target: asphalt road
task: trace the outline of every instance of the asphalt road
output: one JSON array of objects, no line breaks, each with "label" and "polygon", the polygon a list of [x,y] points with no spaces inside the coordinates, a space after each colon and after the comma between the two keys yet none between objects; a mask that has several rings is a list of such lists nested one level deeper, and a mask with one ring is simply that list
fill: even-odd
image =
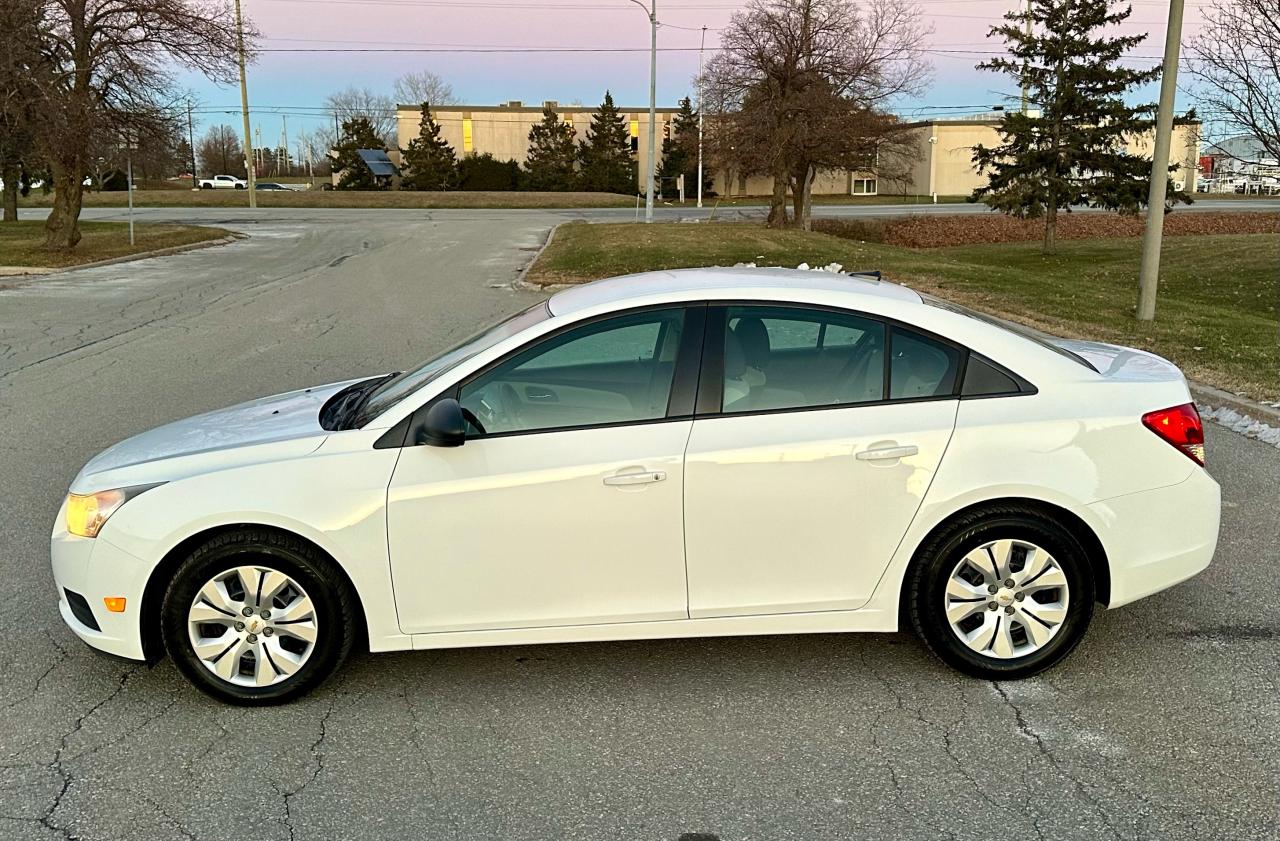
[{"label": "asphalt road", "polygon": [[[168,222],[230,226],[268,222],[329,223],[358,219],[364,224],[381,224],[394,221],[441,222],[511,220],[531,224],[579,219],[603,222],[632,221],[642,217],[643,211],[625,208],[533,209],[474,210],[470,209],[373,209],[305,208],[236,208],[201,207],[197,208],[136,208],[135,221]],[[889,217],[916,214],[984,214],[992,212],[984,205],[964,203],[907,205],[887,201],[877,205],[814,205],[813,212],[816,216],[837,218],[866,217]],[[766,207],[760,206],[714,208],[710,201],[702,210],[661,206],[654,208],[657,221],[712,218],[722,220],[764,218]],[[1280,201],[1272,199],[1217,199],[1203,196],[1189,206],[1181,206],[1177,212],[1231,211],[1251,212],[1280,210]],[[129,217],[125,208],[85,208],[82,219],[123,221]],[[34,208],[21,210],[21,218],[44,218],[48,210]],[[1074,212],[1096,212],[1086,207]]]},{"label": "asphalt road", "polygon": [[973,839],[999,836],[1056,839],[1275,839],[1280,818],[1280,579],[1274,567],[1280,538],[1280,450],[1211,428],[1210,469],[1224,485],[1224,529],[1215,565],[1192,582],[1098,618],[1082,647],[1061,667],[1038,679],[995,685],[963,678],[939,665],[908,634],[786,637],[564,645],[354,656],[335,679],[315,694],[288,707],[250,711],[219,705],[187,686],[167,661],[152,669],[94,656],[60,623],[48,565],[47,536],[66,485],[85,459],[115,440],[165,421],[266,393],[405,366],[533,298],[507,285],[558,215],[508,212],[487,217],[417,211],[364,217],[288,212],[263,223],[219,220],[254,234],[242,243],[149,261],[66,273],[0,291],[0,471],[4,489],[0,541],[0,839],[397,839],[435,837],[514,839],[676,839],[695,832],[731,839]]}]

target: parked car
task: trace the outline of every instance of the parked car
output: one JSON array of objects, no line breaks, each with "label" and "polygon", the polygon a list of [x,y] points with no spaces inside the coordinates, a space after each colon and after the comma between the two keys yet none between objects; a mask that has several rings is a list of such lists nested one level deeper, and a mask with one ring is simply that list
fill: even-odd
[{"label": "parked car", "polygon": [[247,189],[247,181],[230,175],[216,175],[210,178],[203,178],[198,180],[198,187],[202,189]]},{"label": "parked car", "polygon": [[293,391],[172,423],[123,441],[93,458],[74,479],[51,536],[53,569],[65,623],[90,646],[127,658],[154,661],[167,651],[188,680],[215,697],[237,704],[273,704],[305,693],[335,671],[357,639],[377,651],[584,641],[788,633],[915,630],[941,659],[971,676],[1002,680],[1033,675],[1061,661],[1083,638],[1096,603],[1115,608],[1171,586],[1204,570],[1215,550],[1220,489],[1206,471],[1202,425],[1179,369],[1153,354],[1113,345],[1042,338],[890,283],[825,273],[721,269],[658,272],[608,280],[563,291],[406,372]]},{"label": "parked car", "polygon": [[255,182],[255,189],[259,190],[276,191],[290,191],[291,188],[279,183],[273,182]]}]

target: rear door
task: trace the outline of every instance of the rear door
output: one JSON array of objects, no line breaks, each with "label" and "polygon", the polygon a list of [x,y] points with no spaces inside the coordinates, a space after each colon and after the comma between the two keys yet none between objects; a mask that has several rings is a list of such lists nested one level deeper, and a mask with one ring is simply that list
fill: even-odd
[{"label": "rear door", "polygon": [[952,435],[958,403],[957,389],[963,350],[933,337],[851,312],[763,304],[710,308],[698,404],[685,462],[685,529],[691,618],[853,609],[866,603],[921,503]]}]

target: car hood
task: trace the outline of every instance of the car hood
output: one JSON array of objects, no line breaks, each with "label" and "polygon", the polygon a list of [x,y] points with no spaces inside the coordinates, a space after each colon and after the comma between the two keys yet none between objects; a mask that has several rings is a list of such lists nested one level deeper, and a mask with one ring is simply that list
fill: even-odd
[{"label": "car hood", "polygon": [[295,457],[314,450],[328,434],[319,424],[319,413],[325,402],[337,392],[362,378],[265,397],[167,424],[121,441],[101,452],[84,466],[72,484],[72,491],[84,493],[133,483],[167,481],[200,470],[217,469],[273,458]]}]

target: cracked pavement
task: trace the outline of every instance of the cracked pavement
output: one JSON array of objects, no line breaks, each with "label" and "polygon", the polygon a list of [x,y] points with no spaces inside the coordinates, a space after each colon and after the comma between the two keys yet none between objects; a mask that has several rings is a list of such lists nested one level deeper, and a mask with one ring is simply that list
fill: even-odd
[{"label": "cracked pavement", "polygon": [[251,711],[222,706],[189,688],[167,661],[153,668],[95,656],[61,625],[48,566],[47,535],[66,485],[87,457],[120,438],[169,420],[261,395],[404,367],[535,299],[505,286],[559,217],[555,213],[262,212],[213,220],[251,235],[232,245],[147,261],[66,273],[0,289],[0,464],[5,493],[0,529],[0,668],[0,839],[395,839],[425,837],[528,839],[812,839],[817,838],[1280,839],[1280,579],[1274,565],[1280,538],[1280,451],[1216,428],[1209,428],[1209,465],[1224,489],[1224,529],[1214,566],[1188,583],[1117,611],[1098,613],[1088,638],[1066,663],[1041,678],[993,685],[965,678],[942,667],[909,635],[823,635],[516,647],[376,655],[358,654],[319,692],[287,707]]}]

